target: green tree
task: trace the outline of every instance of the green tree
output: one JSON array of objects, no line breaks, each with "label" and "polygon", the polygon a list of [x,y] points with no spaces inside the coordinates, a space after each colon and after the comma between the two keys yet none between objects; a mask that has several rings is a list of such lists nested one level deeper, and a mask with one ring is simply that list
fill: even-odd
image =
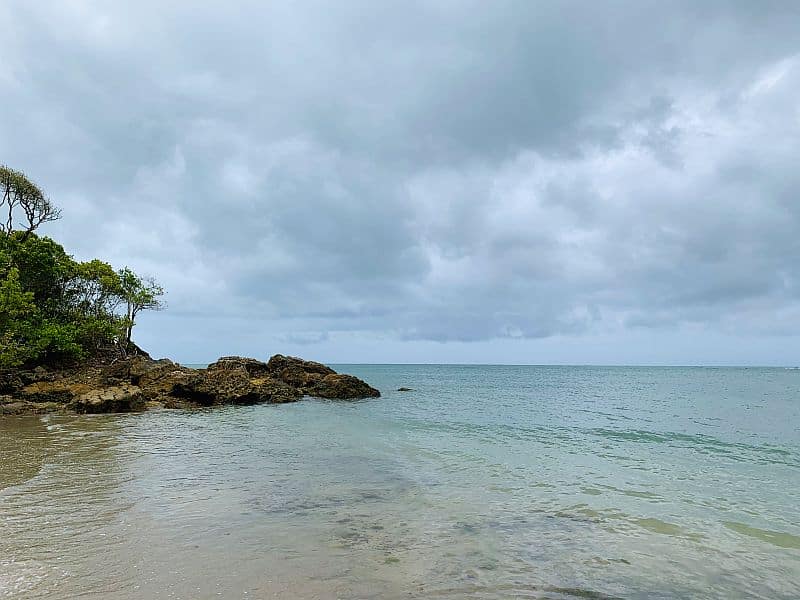
[{"label": "green tree", "polygon": [[33,293],[25,291],[20,282],[19,272],[18,268],[12,268],[0,282],[0,369],[18,366],[30,358],[35,354],[35,350],[32,346],[28,335],[31,328],[31,322],[37,315],[36,307],[33,301]]},{"label": "green tree", "polygon": [[23,239],[27,238],[43,223],[54,221],[60,218],[61,212],[43,193],[41,189],[27,178],[22,172],[0,165],[0,208],[4,213],[4,222],[0,222],[0,234],[10,236],[15,229],[15,219],[23,218],[24,222],[18,223]]},{"label": "green tree", "polygon": [[163,288],[152,278],[142,278],[126,267],[118,272],[122,291],[122,297],[126,305],[126,343],[130,344],[133,329],[137,315],[143,310],[160,310],[165,306],[161,298],[164,294]]},{"label": "green tree", "polygon": [[162,308],[163,289],[151,278],[142,278],[127,268],[118,271],[102,260],[76,262],[57,241],[37,235],[36,230],[41,224],[59,217],[59,213],[39,189],[19,172],[0,166],[0,369],[77,360],[96,355],[106,356],[109,352],[126,354],[131,344],[131,333],[138,314],[143,310]]}]

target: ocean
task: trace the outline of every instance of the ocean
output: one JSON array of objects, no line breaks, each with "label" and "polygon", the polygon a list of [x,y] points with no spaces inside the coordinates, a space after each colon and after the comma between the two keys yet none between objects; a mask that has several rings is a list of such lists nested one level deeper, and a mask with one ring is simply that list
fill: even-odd
[{"label": "ocean", "polygon": [[730,598],[798,599],[800,589],[800,370],[753,368],[371,365],[335,365],[336,370],[355,374],[382,390],[383,398],[349,402],[307,399],[294,404],[88,416],[0,417],[0,598],[94,599],[301,598],[480,598],[625,599]]}]

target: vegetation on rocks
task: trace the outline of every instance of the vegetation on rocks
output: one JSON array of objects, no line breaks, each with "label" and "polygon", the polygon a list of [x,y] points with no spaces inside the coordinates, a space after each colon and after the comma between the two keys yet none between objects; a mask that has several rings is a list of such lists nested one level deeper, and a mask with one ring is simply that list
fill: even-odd
[{"label": "vegetation on rocks", "polygon": [[145,410],[150,407],[175,408],[219,405],[294,402],[305,396],[342,399],[377,397],[381,393],[356,377],[337,373],[323,364],[277,354],[266,363],[250,358],[223,357],[205,369],[190,369],[166,359],[153,360],[130,340],[136,319],[142,310],[160,310],[164,291],[155,280],[139,276],[128,268],[117,270],[103,260],[77,261],[58,243],[37,233],[38,226],[59,219],[61,213],[23,173],[0,166],[0,415],[55,412],[96,413]]},{"label": "vegetation on rocks", "polygon": [[62,364],[111,353],[125,357],[132,348],[131,333],[140,310],[160,308],[163,290],[155,281],[140,277],[127,268],[116,270],[109,264],[97,259],[86,262],[75,261],[56,241],[36,234],[40,225],[60,218],[60,212],[23,173],[0,166],[0,317],[0,370],[36,365]]}]

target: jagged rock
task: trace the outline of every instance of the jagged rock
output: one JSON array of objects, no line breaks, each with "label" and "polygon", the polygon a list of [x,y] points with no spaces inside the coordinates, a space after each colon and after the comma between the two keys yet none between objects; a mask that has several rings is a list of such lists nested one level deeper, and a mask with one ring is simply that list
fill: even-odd
[{"label": "jagged rock", "polygon": [[0,394],[13,394],[20,391],[25,384],[19,372],[5,372],[0,374]]},{"label": "jagged rock", "polygon": [[191,379],[185,383],[176,385],[171,395],[206,406],[216,404],[284,403],[298,400],[302,394],[296,389],[270,377],[251,378],[245,364],[236,365],[231,362],[221,366],[218,360],[215,367],[200,371]]},{"label": "jagged rock", "polygon": [[[289,385],[300,388],[305,386],[307,383],[309,374],[304,371],[299,367],[295,366],[291,366],[284,369],[277,374],[280,380]],[[319,374],[315,373],[320,379],[323,377]]]},{"label": "jagged rock", "polygon": [[203,373],[199,372],[185,384],[176,385],[173,390],[172,395],[188,399],[201,405],[224,404],[253,404],[261,401],[254,390],[247,372],[244,368],[220,368],[212,370],[207,370]]},{"label": "jagged rock", "polygon": [[380,392],[354,376],[339,374],[329,367],[320,363],[278,354],[268,360],[267,366],[270,373],[285,383],[300,390],[303,394],[330,399],[355,399],[381,396]]},{"label": "jagged rock", "polygon": [[182,408],[228,404],[282,403],[297,401],[304,395],[333,399],[348,399],[378,397],[381,393],[356,377],[340,374],[320,363],[282,355],[274,355],[267,363],[255,359],[231,356],[221,358],[204,369],[191,369],[165,359],[156,361],[143,354],[57,369],[37,368],[33,370],[0,373],[0,414],[19,414],[69,410],[82,413],[107,412],[125,412],[145,409],[149,407]]},{"label": "jagged rock", "polygon": [[74,382],[58,380],[56,381],[40,381],[27,385],[17,395],[20,400],[38,403],[46,403],[50,402],[64,404],[68,403],[85,393],[91,390],[91,386],[78,382]]},{"label": "jagged rock", "polygon": [[264,376],[270,373],[268,365],[261,361],[254,359],[235,356],[220,357],[215,363],[210,364],[207,368],[208,371],[229,370],[233,370],[244,369],[249,377],[255,377]]},{"label": "jagged rock", "polygon": [[33,402],[15,399],[11,396],[5,395],[0,397],[0,415],[19,415],[44,414],[58,412],[64,409],[64,404],[52,402]]},{"label": "jagged rock", "polygon": [[281,381],[271,378],[264,378],[251,381],[265,399],[264,402],[275,403],[282,403],[295,402],[302,398],[303,394],[301,390],[288,385]]},{"label": "jagged rock", "polygon": [[166,360],[146,362],[132,365],[130,373],[130,382],[140,387],[148,401],[161,401],[168,402],[176,387],[188,384],[197,377],[197,371]]},{"label": "jagged rock", "polygon": [[373,397],[379,397],[380,393],[377,389],[373,388],[361,380],[351,375],[341,374],[331,374],[324,377],[309,393],[313,396],[330,399],[357,399]]},{"label": "jagged rock", "polygon": [[296,357],[286,356],[280,354],[276,354],[270,358],[267,364],[268,372],[274,376],[279,375],[289,369],[293,372],[298,369],[305,373],[316,373],[325,376],[337,373],[334,370],[327,366],[317,362],[304,360]]},{"label": "jagged rock", "polygon": [[139,411],[145,409],[145,400],[140,387],[127,384],[125,385],[108,387],[92,390],[84,394],[69,404],[68,408],[82,414],[86,414]]}]

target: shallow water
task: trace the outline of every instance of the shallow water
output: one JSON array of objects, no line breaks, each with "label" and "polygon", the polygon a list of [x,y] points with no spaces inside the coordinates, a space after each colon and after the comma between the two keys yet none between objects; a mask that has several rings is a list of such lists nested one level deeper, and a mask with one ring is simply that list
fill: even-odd
[{"label": "shallow water", "polygon": [[[304,401],[296,404],[104,416],[0,417],[0,598],[588,598],[799,598],[800,587],[800,370],[760,369],[422,366],[341,366],[382,389],[384,398],[360,402]],[[413,392],[393,392],[398,386],[412,386]]]}]

